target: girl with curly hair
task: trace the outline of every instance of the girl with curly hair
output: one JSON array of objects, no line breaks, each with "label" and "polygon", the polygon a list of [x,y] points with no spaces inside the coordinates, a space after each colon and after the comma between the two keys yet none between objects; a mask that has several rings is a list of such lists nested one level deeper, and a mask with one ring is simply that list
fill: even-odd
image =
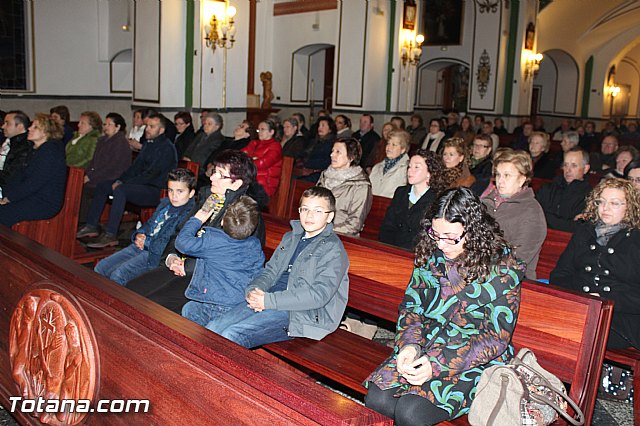
[{"label": "girl with curly hair", "polygon": [[640,329],[637,324],[640,313],[640,288],[637,283],[640,272],[640,195],[631,182],[617,178],[611,178],[601,181],[588,196],[583,216],[585,222],[577,229],[550,276],[550,282],[556,285],[616,301],[607,346],[611,348],[627,347],[632,346],[640,350]]},{"label": "girl with curly hair", "polygon": [[506,363],[513,355],[513,348],[510,342],[519,311],[520,295],[520,283],[524,277],[525,267],[514,258],[510,245],[503,237],[500,228],[469,188],[450,189],[437,201],[432,219],[425,219],[416,250],[415,268],[400,307],[393,354],[367,378],[364,384],[369,390],[365,400],[367,406],[394,419],[397,425],[434,424],[466,414],[482,371],[492,365]]},{"label": "girl with curly hair", "polygon": [[448,188],[467,187],[471,187],[475,181],[475,177],[471,173],[469,169],[469,157],[464,139],[458,137],[454,137],[445,141],[442,156],[444,164],[446,168],[445,176],[446,182]]},{"label": "girl with curly hair", "polygon": [[380,241],[410,250],[414,248],[416,238],[420,230],[422,221],[426,213],[440,194],[445,189],[444,176],[444,166],[439,155],[429,150],[420,149],[411,157],[407,173],[408,184],[397,188],[380,227],[379,237]]}]

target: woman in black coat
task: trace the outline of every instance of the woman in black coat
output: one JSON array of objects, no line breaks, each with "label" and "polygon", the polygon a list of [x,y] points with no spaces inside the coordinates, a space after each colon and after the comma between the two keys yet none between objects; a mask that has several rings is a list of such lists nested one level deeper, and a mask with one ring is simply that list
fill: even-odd
[{"label": "woman in black coat", "polygon": [[428,150],[420,149],[411,157],[407,173],[408,177],[408,185],[398,187],[388,208],[380,228],[379,241],[410,250],[414,248],[416,238],[421,228],[420,224],[425,215],[444,187],[444,165],[440,157],[434,152]]},{"label": "woman in black coat", "polygon": [[600,182],[589,196],[583,216],[586,222],[577,229],[550,276],[550,283],[555,285],[598,296],[615,301],[612,323],[607,345],[609,348],[634,347],[640,350],[640,286],[638,282],[640,275],[640,196],[633,187],[631,182],[616,178],[610,178]]},{"label": "woman in black coat", "polygon": [[60,140],[63,135],[62,127],[47,114],[38,113],[29,128],[28,138],[33,144],[33,150],[28,159],[26,167],[6,185],[2,189],[2,197],[0,201],[0,223],[9,227],[18,222],[25,220],[39,220],[48,219],[56,215],[62,207],[64,199],[67,171],[64,146]]}]

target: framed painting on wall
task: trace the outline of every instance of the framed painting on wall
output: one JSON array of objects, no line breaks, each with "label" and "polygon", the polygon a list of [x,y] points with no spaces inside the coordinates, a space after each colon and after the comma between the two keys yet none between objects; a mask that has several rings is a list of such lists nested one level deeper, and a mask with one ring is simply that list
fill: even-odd
[{"label": "framed painting on wall", "polygon": [[415,2],[412,0],[405,0],[404,6],[403,17],[403,29],[410,30],[414,30],[415,28],[416,16],[416,12],[417,8]]},{"label": "framed painting on wall", "polygon": [[423,12],[423,26],[425,34],[425,40],[424,45],[431,46],[458,45],[462,44],[462,34],[463,18],[464,0],[425,0]]}]

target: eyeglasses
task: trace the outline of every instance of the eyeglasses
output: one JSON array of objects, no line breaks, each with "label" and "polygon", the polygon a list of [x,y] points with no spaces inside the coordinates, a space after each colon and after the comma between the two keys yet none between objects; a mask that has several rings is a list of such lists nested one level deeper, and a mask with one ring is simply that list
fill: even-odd
[{"label": "eyeglasses", "polygon": [[308,214],[316,215],[325,214],[331,213],[333,211],[325,211],[320,208],[311,209],[307,207],[299,207],[298,209],[298,213],[307,215]]},{"label": "eyeglasses", "polygon": [[212,176],[218,179],[232,179],[232,177],[230,176],[223,175],[220,171],[216,170],[212,173]]},{"label": "eyeglasses", "polygon": [[628,177],[628,179],[630,182],[640,184],[640,177]]},{"label": "eyeglasses", "polygon": [[465,237],[466,233],[466,231],[463,232],[460,236],[456,238],[442,237],[440,235],[436,234],[432,227],[430,227],[427,231],[427,235],[434,241],[439,242],[437,241],[442,241],[450,245],[455,245],[461,242],[464,237]]},{"label": "eyeglasses", "polygon": [[618,210],[624,205],[626,205],[626,203],[620,201],[614,200],[609,201],[602,199],[598,199],[594,201],[594,203],[597,207],[601,206],[605,209],[607,205],[612,209],[614,210]]}]

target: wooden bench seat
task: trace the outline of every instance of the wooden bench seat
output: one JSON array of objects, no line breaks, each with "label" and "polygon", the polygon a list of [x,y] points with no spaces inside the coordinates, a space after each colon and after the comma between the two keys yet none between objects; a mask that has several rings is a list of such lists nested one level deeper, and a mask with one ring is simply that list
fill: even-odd
[{"label": "wooden bench seat", "polygon": [[[612,311],[612,302],[563,290],[556,287],[532,282],[523,282],[521,310],[513,340],[515,348],[527,347],[532,349],[542,365],[570,386],[569,394],[584,411],[588,425],[594,408],[600,369],[602,364]],[[397,310],[412,271],[413,257],[411,253],[382,244],[361,239],[341,236],[351,263],[349,274],[350,280],[349,307],[382,319],[395,322],[398,314]],[[342,330],[338,330],[318,342],[307,339],[299,339],[267,345],[264,348],[275,355],[302,367],[304,371],[325,377],[362,394],[367,391],[360,385],[366,376],[391,353],[391,349]],[[289,228],[285,221],[266,216],[267,240],[267,251],[272,252],[283,235]]]}]

